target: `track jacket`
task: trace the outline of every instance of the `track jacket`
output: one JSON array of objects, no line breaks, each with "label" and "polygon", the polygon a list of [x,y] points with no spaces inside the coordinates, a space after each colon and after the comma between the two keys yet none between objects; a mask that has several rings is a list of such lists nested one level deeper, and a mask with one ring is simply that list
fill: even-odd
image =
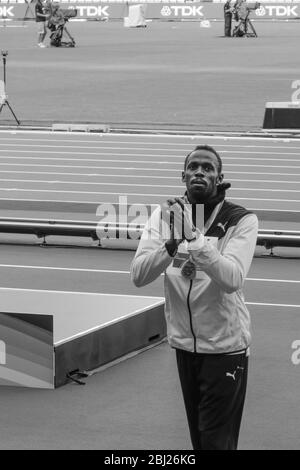
[{"label": "track jacket", "polygon": [[[200,245],[199,240],[181,243],[174,258],[169,255],[165,247],[165,241],[162,237],[161,224],[161,209],[157,208],[147,222],[134,259],[131,266],[131,277],[136,287],[141,287],[153,281],[164,272],[165,294],[166,301],[165,310],[168,338],[170,346],[192,352],[213,354],[235,352],[247,348],[251,342],[250,316],[244,301],[242,287],[250,267],[256,245],[258,222],[256,215],[224,199],[216,207],[214,211],[215,218],[206,224],[205,237]],[[182,264],[190,257],[196,266],[196,277],[191,280],[182,276],[181,271]]]}]

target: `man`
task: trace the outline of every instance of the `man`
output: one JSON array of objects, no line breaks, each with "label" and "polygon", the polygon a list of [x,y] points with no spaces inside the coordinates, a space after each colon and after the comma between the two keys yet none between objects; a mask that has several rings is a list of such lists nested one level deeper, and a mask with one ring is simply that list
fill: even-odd
[{"label": "man", "polygon": [[47,33],[46,25],[46,21],[49,15],[45,13],[44,7],[42,1],[43,0],[37,0],[37,2],[35,6],[35,10],[36,20],[38,27],[38,47],[42,48],[46,48],[47,47],[44,43],[45,38]]},{"label": "man", "polygon": [[224,31],[225,37],[231,37],[232,21],[232,17],[234,12],[234,8],[236,1],[237,0],[227,0],[225,4],[224,5]]},{"label": "man", "polygon": [[[250,335],[250,316],[244,302],[242,287],[252,261],[257,239],[258,223],[256,215],[237,205],[225,200],[225,192],[231,184],[223,182],[222,161],[218,153],[211,146],[197,146],[186,158],[181,180],[187,186],[184,197],[170,199],[153,213],[145,228],[131,268],[132,279],[136,286],[144,286],[165,273],[165,310],[169,344],[176,349],[177,362],[193,448],[199,450],[232,450],[237,448],[239,432],[246,392]],[[163,237],[164,221],[171,219],[171,230],[167,241]],[[199,216],[204,206],[204,218]]]}]

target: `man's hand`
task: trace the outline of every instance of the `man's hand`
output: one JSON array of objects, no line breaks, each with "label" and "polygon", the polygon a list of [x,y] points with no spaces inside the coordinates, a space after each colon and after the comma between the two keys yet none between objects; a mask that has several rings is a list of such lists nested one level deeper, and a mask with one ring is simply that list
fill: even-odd
[{"label": "man's hand", "polygon": [[184,203],[182,199],[178,198],[173,198],[168,200],[161,206],[162,214],[162,221],[164,228],[169,232],[168,237],[173,243],[177,241],[177,246],[184,240],[190,241],[196,238],[197,233],[192,220],[192,210],[191,205]]},{"label": "man's hand", "polygon": [[163,233],[165,233],[167,241],[166,240],[165,246],[170,256],[174,257],[176,255],[178,247],[182,240],[177,232],[175,234],[174,215],[169,209],[169,205],[166,201],[161,207],[162,215]]},{"label": "man's hand", "polygon": [[196,229],[193,223],[192,212],[192,205],[184,203],[183,199],[177,198],[173,199],[169,199],[168,201],[170,209],[169,209],[174,215],[174,222],[175,230],[179,233],[179,237],[184,240],[190,241],[196,238]]}]

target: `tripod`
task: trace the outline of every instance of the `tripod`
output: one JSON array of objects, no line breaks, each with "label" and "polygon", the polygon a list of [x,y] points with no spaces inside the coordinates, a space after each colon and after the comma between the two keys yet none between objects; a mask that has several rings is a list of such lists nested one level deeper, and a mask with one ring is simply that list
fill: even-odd
[{"label": "tripod", "polygon": [[[2,58],[3,62],[3,77],[2,96],[0,93],[0,114],[5,105],[8,106],[8,107],[15,119],[18,125],[20,125],[20,123],[8,101],[6,93],[6,60],[8,53],[7,51],[1,51]],[[0,84],[1,86],[1,82],[0,80]]]}]

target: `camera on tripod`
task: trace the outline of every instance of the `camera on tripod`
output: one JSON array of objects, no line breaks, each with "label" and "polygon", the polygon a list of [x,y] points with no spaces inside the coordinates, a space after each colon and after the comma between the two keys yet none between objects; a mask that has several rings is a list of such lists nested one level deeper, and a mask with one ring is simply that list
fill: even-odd
[{"label": "camera on tripod", "polygon": [[235,37],[257,37],[256,31],[250,19],[251,12],[256,10],[260,8],[260,3],[258,2],[247,4],[245,0],[237,0],[235,7],[234,18],[237,23],[233,31],[232,36]]}]

